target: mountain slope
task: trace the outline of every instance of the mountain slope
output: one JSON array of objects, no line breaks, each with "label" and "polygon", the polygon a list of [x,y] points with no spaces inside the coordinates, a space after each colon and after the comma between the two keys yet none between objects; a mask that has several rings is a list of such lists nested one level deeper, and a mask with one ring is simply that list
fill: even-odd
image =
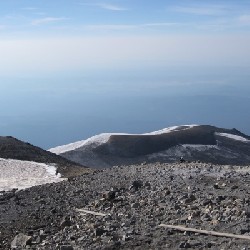
[{"label": "mountain slope", "polygon": [[145,162],[173,162],[178,160],[181,156],[190,161],[198,160],[221,164],[241,164],[245,165],[250,163],[250,137],[235,129],[230,129],[218,128],[214,126],[204,125],[182,125],[168,128],[150,133],[138,135],[126,134],[101,134],[90,138],[86,140],[50,149],[49,151],[60,155],[66,158],[76,162],[90,167],[101,168],[117,165],[122,165],[135,164]]},{"label": "mountain slope", "polygon": [[54,164],[58,167],[58,171],[63,177],[67,177],[78,174],[83,173],[87,171],[87,169],[75,163],[60,156],[37,147],[19,140],[13,137],[9,136],[3,137],[5,136],[0,136],[0,158],[9,159],[13,159],[27,161],[31,161],[39,163]]}]

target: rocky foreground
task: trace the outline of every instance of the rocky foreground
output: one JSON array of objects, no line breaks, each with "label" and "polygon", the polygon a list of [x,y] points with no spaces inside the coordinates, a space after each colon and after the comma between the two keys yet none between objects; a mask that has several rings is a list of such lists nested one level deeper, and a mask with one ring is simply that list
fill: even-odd
[{"label": "rocky foreground", "polygon": [[190,228],[209,230],[238,235],[250,235],[250,194],[250,166],[225,166],[197,163],[177,163],[175,164],[158,164],[115,167],[87,174],[58,183],[33,187],[25,190],[0,193],[0,249],[25,249],[25,248],[46,250],[53,249],[69,250],[76,249],[168,249],[250,249],[250,240],[204,235],[159,227],[160,224],[181,225]]}]

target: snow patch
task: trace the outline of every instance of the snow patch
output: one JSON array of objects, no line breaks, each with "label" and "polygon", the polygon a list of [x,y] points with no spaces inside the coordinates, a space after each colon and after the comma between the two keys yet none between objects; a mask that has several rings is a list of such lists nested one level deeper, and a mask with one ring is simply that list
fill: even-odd
[{"label": "snow patch", "polygon": [[14,188],[23,189],[38,185],[49,183],[58,182],[64,180],[60,174],[56,174],[56,167],[41,163],[32,162],[28,161],[24,161],[9,159],[4,159],[0,158],[0,191],[6,191],[10,190]]},{"label": "snow patch", "polygon": [[198,151],[205,151],[209,149],[218,149],[220,148],[216,145],[210,145],[194,144],[183,144],[182,147],[184,147],[186,149],[192,149]]},{"label": "snow patch", "polygon": [[59,173],[57,173],[57,168],[54,166],[45,165],[45,168],[48,174],[52,176],[56,176],[56,178],[60,178],[61,176],[61,174]]},{"label": "snow patch", "polygon": [[160,157],[165,157],[169,159],[175,160],[183,156],[184,155],[189,154],[189,153],[184,146],[183,148],[182,145],[177,145],[179,146],[175,146],[163,151],[156,153],[151,154],[147,157],[150,159],[158,159]]},{"label": "snow patch", "polygon": [[96,135],[85,140],[78,141],[74,143],[69,143],[71,144],[64,145],[49,149],[48,151],[49,151],[56,154],[61,154],[66,152],[75,150],[84,146],[90,145],[92,144],[96,146],[98,146],[105,143],[109,141],[110,136],[115,135],[128,135],[130,134],[116,133],[101,133],[103,134]]},{"label": "snow patch", "polygon": [[139,134],[117,133],[104,133],[97,135],[93,136],[86,140],[83,140],[68,144],[49,149],[48,151],[49,151],[56,154],[60,154],[71,151],[75,150],[84,146],[92,145],[97,147],[98,146],[105,143],[109,140],[112,135],[140,135],[158,135],[171,132],[180,130],[184,130],[192,128],[199,125],[192,125],[188,125],[174,126],[166,128],[161,130],[155,131],[149,133]]},{"label": "snow patch", "polygon": [[149,155],[149,159],[152,159],[160,157],[166,157],[170,159],[175,159],[180,157],[184,155],[189,156],[191,156],[191,152],[197,151],[201,152],[205,152],[210,149],[215,149],[219,150],[219,147],[216,145],[209,145],[191,144],[182,144],[184,145],[180,145],[172,147],[164,151],[163,151]]},{"label": "snow patch", "polygon": [[145,135],[158,135],[166,133],[169,133],[175,131],[184,130],[192,128],[196,126],[199,126],[194,124],[192,125],[188,125],[174,126],[162,129],[162,130],[155,131],[148,133],[142,134]]},{"label": "snow patch", "polygon": [[243,142],[250,142],[250,140],[247,139],[241,136],[231,134],[225,133],[216,133],[216,135],[222,136],[232,139]]}]

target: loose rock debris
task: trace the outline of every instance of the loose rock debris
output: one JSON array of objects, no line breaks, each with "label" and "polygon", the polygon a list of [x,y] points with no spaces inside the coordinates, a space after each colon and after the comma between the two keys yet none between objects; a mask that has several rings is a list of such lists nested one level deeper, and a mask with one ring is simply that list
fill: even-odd
[{"label": "loose rock debris", "polygon": [[[17,235],[24,234],[29,239],[22,248],[43,250],[68,249],[80,250],[85,249],[177,249],[185,248],[194,249],[250,249],[250,243],[248,239],[227,238],[197,233],[188,232],[187,228],[193,228],[242,236],[248,238],[250,234],[250,194],[250,167],[213,165],[193,162],[193,163],[159,164],[124,166],[115,167],[87,174],[58,183],[42,185],[19,191],[1,192],[0,197],[0,249],[11,249],[11,244]],[[185,227],[185,232],[171,228],[159,227],[160,224],[173,225],[181,225]]]}]

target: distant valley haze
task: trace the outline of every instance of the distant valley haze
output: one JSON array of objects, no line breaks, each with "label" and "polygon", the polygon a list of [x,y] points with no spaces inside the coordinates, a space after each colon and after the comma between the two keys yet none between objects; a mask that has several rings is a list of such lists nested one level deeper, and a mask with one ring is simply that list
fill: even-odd
[{"label": "distant valley haze", "polygon": [[179,0],[175,1],[166,0],[152,1],[113,0],[107,1],[75,1],[61,0],[49,1],[11,0],[13,1],[0,1],[0,136],[10,135],[46,149],[85,139],[100,133],[145,133],[175,125],[192,124],[207,124],[227,128],[235,128],[250,136],[250,69],[250,1],[215,0],[207,1],[190,0],[184,1]]}]

